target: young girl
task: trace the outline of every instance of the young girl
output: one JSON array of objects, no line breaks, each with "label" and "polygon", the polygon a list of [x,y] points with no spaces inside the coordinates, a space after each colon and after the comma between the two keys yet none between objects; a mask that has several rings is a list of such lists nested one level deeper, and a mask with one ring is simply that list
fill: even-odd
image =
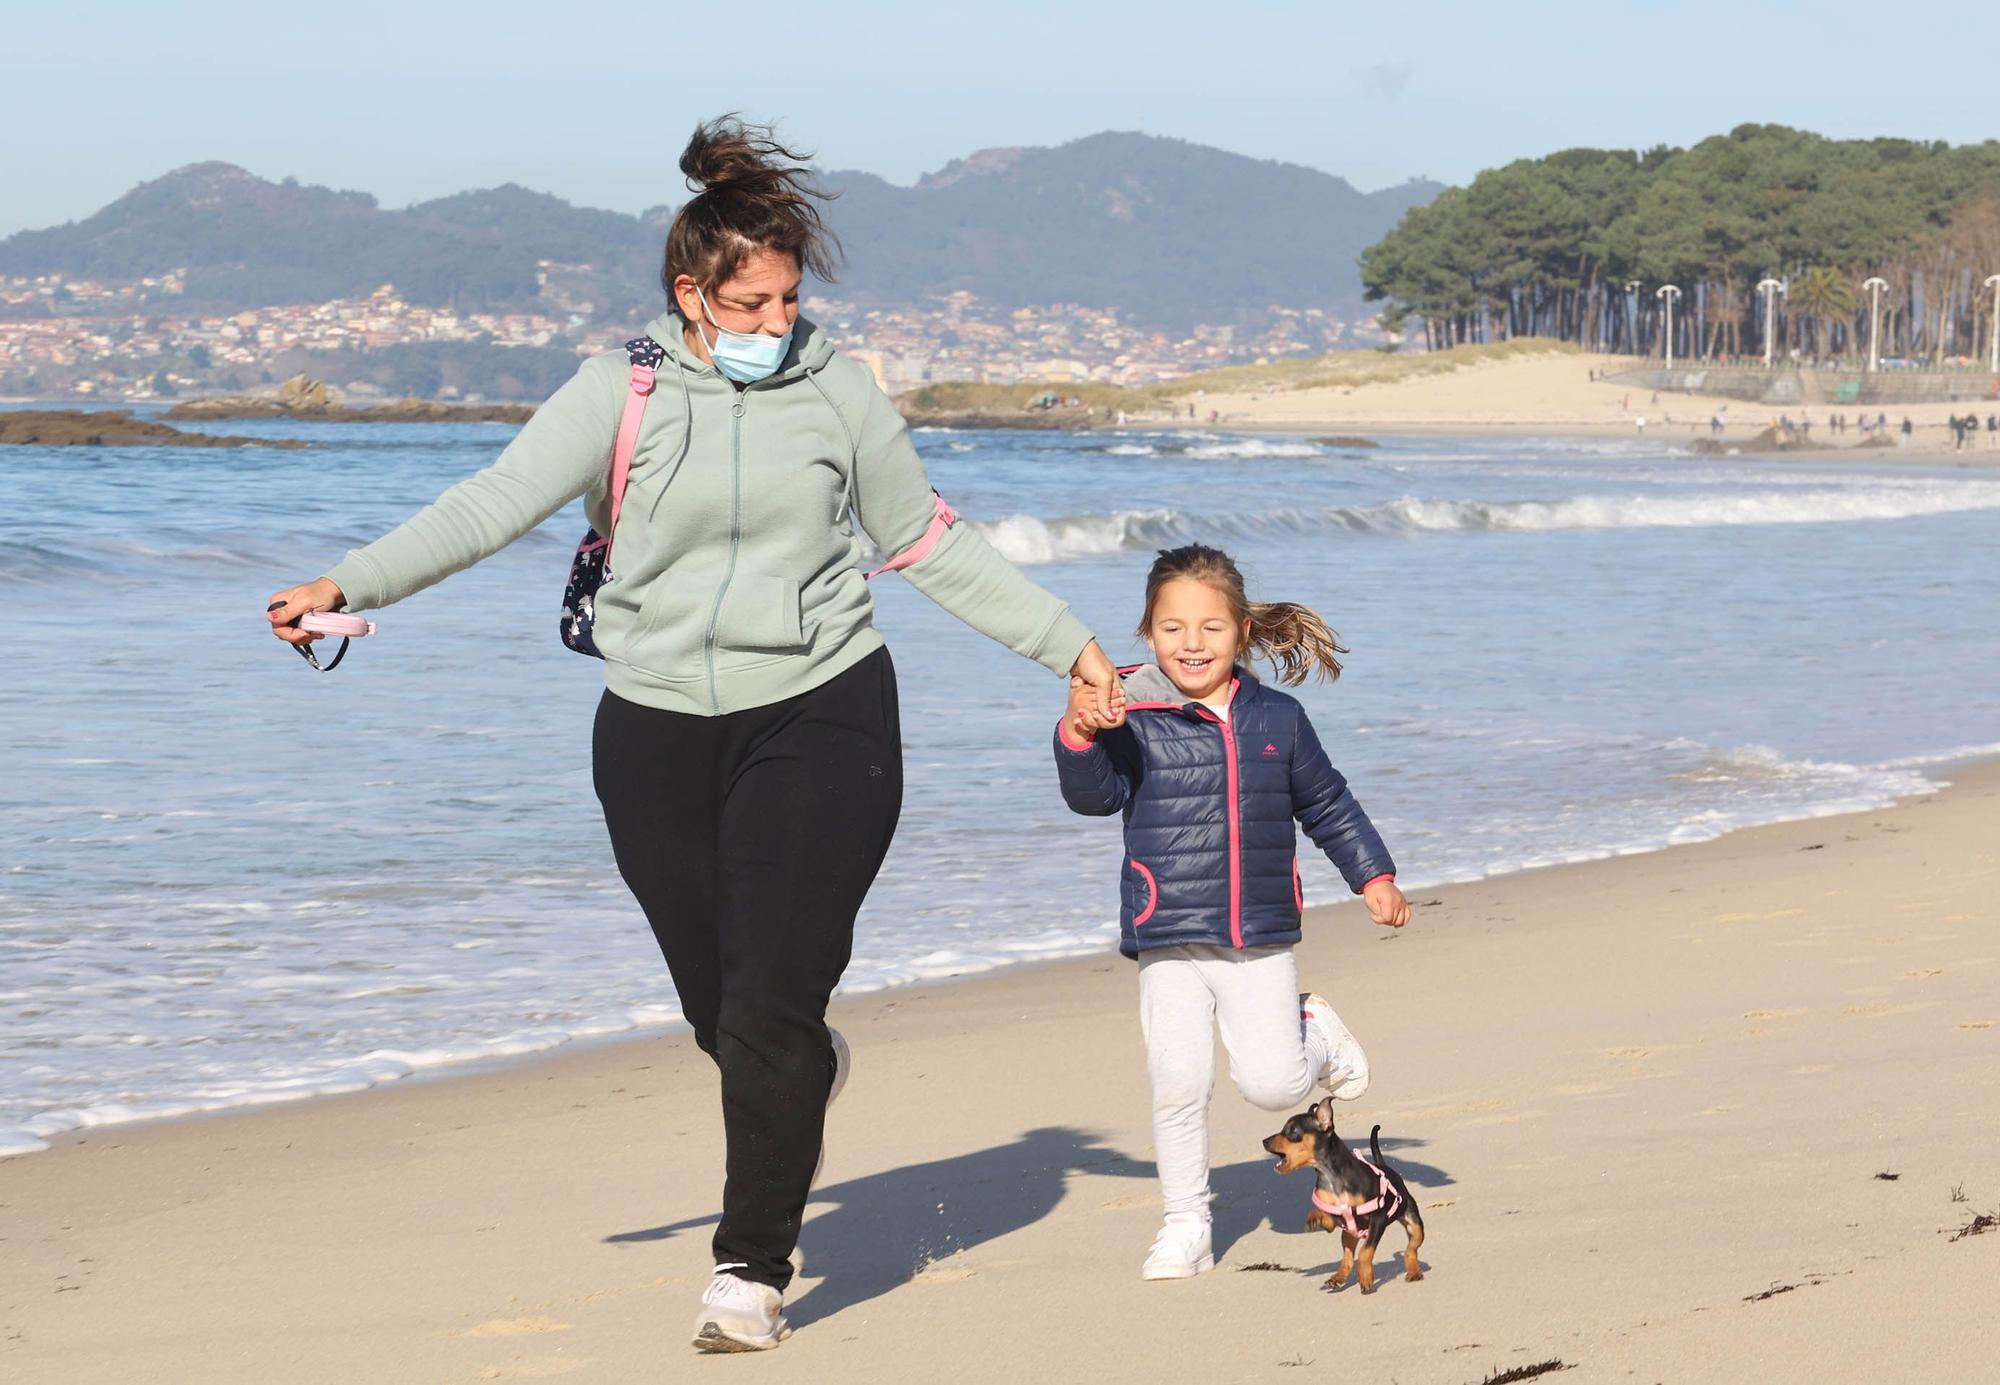
[{"label": "young girl", "polygon": [[1292,603],[1249,603],[1237,565],[1219,550],[1192,545],[1161,552],[1149,574],[1140,632],[1157,662],[1126,673],[1124,723],[1113,726],[1084,687],[1076,690],[1057,732],[1055,751],[1064,799],[1076,813],[1124,816],[1126,857],[1121,883],[1121,951],[1139,961],[1142,1026],[1152,1087],[1156,1153],[1166,1219],[1142,1268],[1143,1279],[1186,1278],[1212,1268],[1208,1178],[1208,1103],[1213,1082],[1213,1026],[1219,1024],[1234,1083],[1247,1100],[1270,1111],[1295,1108],[1317,1081],[1341,1100],[1357,1098],[1369,1084],[1362,1050],[1323,997],[1299,994],[1292,948],[1299,939],[1302,909],[1293,820],[1337,866],[1377,923],[1401,928],[1410,916],[1387,849],[1323,750],[1298,701],[1255,680],[1246,654],[1263,653],[1287,684],[1338,676],[1341,645],[1317,613]]}]

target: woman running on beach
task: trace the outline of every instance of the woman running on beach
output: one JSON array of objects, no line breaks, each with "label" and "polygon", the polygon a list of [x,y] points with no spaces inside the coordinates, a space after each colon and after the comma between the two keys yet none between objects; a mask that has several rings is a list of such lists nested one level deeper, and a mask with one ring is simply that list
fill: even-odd
[{"label": "woman running on beach", "polygon": [[[758,128],[725,117],[697,129],[679,164],[699,193],[679,210],[666,239],[662,280],[670,305],[635,346],[658,366],[614,533],[615,575],[595,594],[593,634],[607,677],[593,732],[594,779],[619,870],[649,919],[697,1043],[720,1067],[727,1155],[714,1273],[695,1324],[694,1345],[716,1352],[771,1348],[786,1337],[781,1299],[821,1146],[825,1108],[846,1078],[846,1047],[824,1022],[829,999],[849,960],[856,914],[889,847],[901,806],[902,760],[895,676],[860,568],[859,525],[920,590],[967,624],[1087,690],[1096,716],[1113,725],[1123,718],[1116,670],[1066,604],[1026,580],[935,497],[903,421],[865,367],[840,353],[798,309],[803,271],[831,280],[839,244],[823,226],[798,157]],[[296,627],[307,612],[385,607],[495,553],[582,495],[598,533],[612,534],[608,465],[634,372],[623,351],[595,356],[538,411],[496,462],[316,580],[276,594],[267,617],[276,636],[295,645],[316,637]]]},{"label": "woman running on beach", "polygon": [[1268,1110],[1292,1110],[1318,1082],[1339,1099],[1357,1099],[1370,1083],[1366,1056],[1324,996],[1299,993],[1293,947],[1300,940],[1303,902],[1298,882],[1295,821],[1340,870],[1376,923],[1402,928],[1411,914],[1382,840],[1330,761],[1297,700],[1258,682],[1248,663],[1253,652],[1271,660],[1286,683],[1339,675],[1341,647],[1318,613],[1291,603],[1250,603],[1237,565],[1219,549],[1193,545],[1161,551],[1149,574],[1139,631],[1158,662],[1127,671],[1124,725],[1107,719],[1079,687],[1057,729],[1054,751],[1064,800],[1078,814],[1123,814],[1126,857],[1121,884],[1121,952],[1138,959],[1141,1018],[1151,1084],[1156,1155],[1165,1219],[1140,1272],[1145,1280],[1188,1278],[1212,1268],[1208,1141],[1215,1029],[1219,1026],[1235,1085],[1247,1100]]}]

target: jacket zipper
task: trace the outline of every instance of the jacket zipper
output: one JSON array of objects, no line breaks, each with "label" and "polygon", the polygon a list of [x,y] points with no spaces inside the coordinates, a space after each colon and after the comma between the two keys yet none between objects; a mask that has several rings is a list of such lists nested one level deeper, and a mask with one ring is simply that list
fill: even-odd
[{"label": "jacket zipper", "polygon": [[709,687],[712,713],[720,715],[719,693],[715,667],[715,646],[721,605],[732,580],[740,536],[740,437],[748,390],[738,391],[732,406],[731,453],[731,523],[729,552],[724,575],[715,597],[705,637],[705,668]]},{"label": "jacket zipper", "polygon": [[1238,764],[1231,721],[1204,709],[1202,714],[1215,722],[1223,740],[1226,770],[1230,882],[1230,925],[1232,946],[1238,950],[1244,947],[1241,923],[1241,864],[1240,860]]}]

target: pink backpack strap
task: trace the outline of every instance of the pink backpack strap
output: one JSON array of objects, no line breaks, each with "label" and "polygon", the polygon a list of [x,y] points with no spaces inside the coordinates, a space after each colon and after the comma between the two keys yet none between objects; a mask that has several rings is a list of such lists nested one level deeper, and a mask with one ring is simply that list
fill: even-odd
[{"label": "pink backpack strap", "polygon": [[871,580],[882,573],[901,570],[920,561],[934,550],[950,526],[957,522],[958,517],[950,505],[934,491],[934,508],[932,518],[924,533],[912,545],[880,567],[866,574],[864,580]]},{"label": "pink backpack strap", "polygon": [[655,387],[657,367],[664,358],[664,350],[649,337],[641,337],[626,344],[631,363],[628,393],[614,447],[609,489],[611,506],[610,530],[604,540],[607,564],[610,556],[609,550],[617,525],[638,435],[643,419],[648,397]]}]

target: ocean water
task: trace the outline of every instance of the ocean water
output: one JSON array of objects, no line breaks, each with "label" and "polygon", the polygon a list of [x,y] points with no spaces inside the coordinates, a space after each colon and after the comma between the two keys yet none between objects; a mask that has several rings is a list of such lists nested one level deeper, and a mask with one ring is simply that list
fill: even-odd
[{"label": "ocean water", "polygon": [[[0,1153],[31,1151],[62,1130],[358,1088],[427,1068],[676,1021],[675,996],[641,916],[616,877],[591,788],[587,753],[600,667],[560,648],[555,609],[582,518],[575,507],[481,566],[378,616],[383,629],[323,676],[263,632],[267,594],[317,573],[493,457],[513,430],[492,426],[241,424],[227,431],[310,437],[311,452],[0,449]],[[1317,606],[1353,649],[1346,678],[1302,691],[1316,726],[1416,886],[1702,839],[1743,824],[1862,808],[1926,788],[1925,766],[2000,749],[2000,473],[1972,468],[1690,457],[1656,440],[1400,439],[1368,452],[1203,431],[1067,434],[920,432],[934,481],[1004,552],[1074,604],[1118,658],[1133,658],[1142,576],[1155,548],[1199,537],[1236,554],[1256,596]],[[1117,826],[1068,815],[1055,791],[1048,740],[1065,695],[1059,680],[981,639],[892,576],[874,587],[902,683],[909,784],[900,836],[859,925],[850,992],[1114,945]],[[1343,896],[1328,862],[1301,858],[1309,903]]]}]

